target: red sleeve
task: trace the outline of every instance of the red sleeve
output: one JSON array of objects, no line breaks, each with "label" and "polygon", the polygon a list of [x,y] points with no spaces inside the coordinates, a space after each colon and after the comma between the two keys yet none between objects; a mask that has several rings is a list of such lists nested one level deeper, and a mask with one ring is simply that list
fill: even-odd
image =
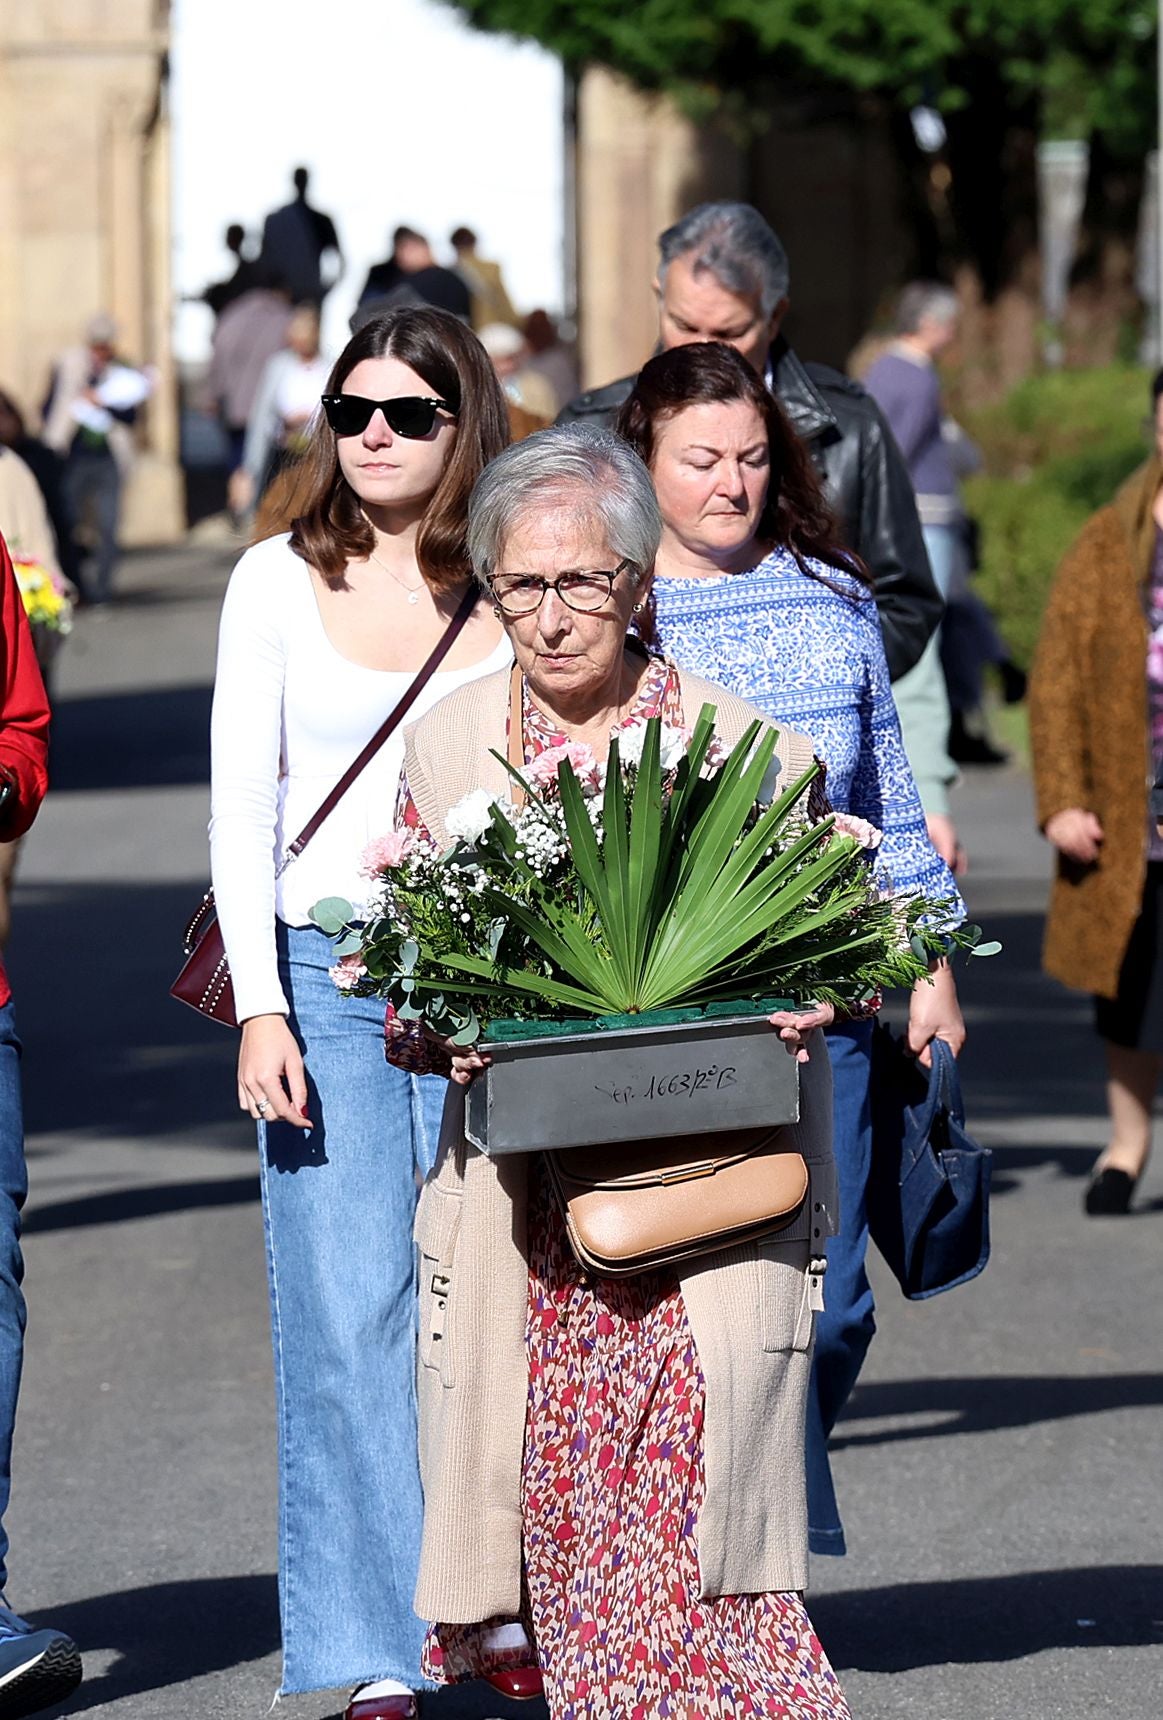
[{"label": "red sleeve", "polygon": [[49,707],[29,627],[7,547],[0,536],[0,606],[3,622],[0,645],[0,767],[15,782],[16,792],[0,815],[0,840],[12,840],[24,834],[34,820],[48,786],[47,767]]}]

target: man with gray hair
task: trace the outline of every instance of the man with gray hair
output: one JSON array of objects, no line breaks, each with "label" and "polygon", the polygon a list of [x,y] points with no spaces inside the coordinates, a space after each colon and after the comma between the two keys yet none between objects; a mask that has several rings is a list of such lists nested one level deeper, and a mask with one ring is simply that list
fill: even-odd
[{"label": "man with gray hair", "polygon": [[[721,201],[698,205],[661,235],[659,267],[654,286],[658,298],[660,347],[666,349],[699,341],[720,341],[734,346],[765,380],[809,450],[847,542],[872,572],[890,672],[895,680],[917,662],[940,620],[942,603],[929,569],[908,471],[873,399],[857,384],[830,367],[802,362],[780,332],[789,305],[790,275],[787,256],[776,234],[756,209],[745,203]],[[632,376],[581,395],[566,407],[558,420],[610,424],[635,384]]]}]

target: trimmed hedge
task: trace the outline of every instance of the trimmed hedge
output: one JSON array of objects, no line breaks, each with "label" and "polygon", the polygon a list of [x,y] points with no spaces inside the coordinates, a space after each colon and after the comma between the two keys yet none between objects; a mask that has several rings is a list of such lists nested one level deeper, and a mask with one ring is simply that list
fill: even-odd
[{"label": "trimmed hedge", "polygon": [[1089,515],[1112,499],[1121,482],[1144,460],[1151,446],[1143,424],[1149,413],[1149,374],[1138,367],[1123,366],[1091,371],[1059,371],[1029,378],[998,405],[957,414],[983,451],[986,470],[964,484],[965,505],[981,524],[983,564],[976,578],[977,590],[993,611],[1016,660],[1028,666],[1036,642],[1047,591],[1059,561]]}]

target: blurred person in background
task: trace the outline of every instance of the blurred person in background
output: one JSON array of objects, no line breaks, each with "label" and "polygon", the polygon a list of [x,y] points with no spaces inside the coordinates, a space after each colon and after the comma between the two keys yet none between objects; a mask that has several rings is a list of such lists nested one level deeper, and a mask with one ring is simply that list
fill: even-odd
[{"label": "blurred person in background", "polygon": [[[901,738],[869,576],[845,546],[804,448],[770,391],[739,352],[722,343],[695,343],[657,355],[644,366],[616,425],[650,468],[664,524],[646,632],[668,656],[757,706],[770,720],[810,731],[826,766],[830,803],[883,832],[877,856],[897,888],[948,901],[952,924],[965,917],[956,884],[928,838],[922,808]],[[828,1437],[855,1383],[875,1331],[873,1296],[864,1264],[869,1243],[866,1194],[871,1168],[871,1019],[847,1019],[825,1028],[833,1075],[833,1146],[840,1191],[839,1231],[828,1239],[824,1310],[818,1322],[807,1425],[808,1508],[812,1551],[842,1555],[846,1546],[826,1449]],[[941,961],[911,993],[907,1037],[910,1050],[928,1064],[932,1039],[942,1038],[957,1056],[966,1035],[951,968]]]},{"label": "blurred person in background", "polygon": [[386,259],[370,267],[357,303],[362,306],[384,298],[403,283],[405,275],[405,259],[413,263],[419,246],[427,246],[423,236],[410,227],[401,224],[393,231],[390,252]]},{"label": "blurred person in background", "polygon": [[[918,661],[940,618],[943,606],[928,565],[909,474],[875,402],[859,385],[829,367],[801,361],[780,331],[790,303],[790,268],[784,247],[762,215],[749,204],[717,201],[695,207],[659,237],[660,258],[655,284],[659,310],[659,344],[665,350],[694,342],[721,341],[734,347],[769,388],[806,446],[847,547],[854,551],[871,573],[891,676],[896,679]],[[634,387],[634,376],[582,394],[565,409],[559,421],[610,423]]]},{"label": "blurred person in background", "polygon": [[985,731],[983,711],[983,668],[992,663],[1000,669],[1006,701],[1015,702],[1025,694],[1025,675],[1010,659],[988,609],[970,585],[973,533],[960,496],[959,481],[980,468],[980,452],[945,410],[937,364],[957,340],[961,307],[955,290],[938,282],[916,281],[903,289],[895,316],[895,338],[868,368],[863,382],[881,408],[908,465],[933,574],[946,606],[940,648],[951,711],[949,751],[956,762],[986,764],[1004,763],[1006,755],[995,748]]},{"label": "blurred person in background", "polygon": [[461,225],[452,232],[450,240],[455,256],[454,270],[462,279],[470,292],[472,325],[479,335],[488,325],[501,323],[519,328],[520,319],[512,304],[504,280],[500,264],[480,257],[477,252],[477,236],[470,228]]},{"label": "blurred person in background", "polygon": [[[327,409],[310,422],[305,455],[275,485],[283,517],[235,566],[222,610],[212,723],[212,876],[241,1028],[237,1102],[257,1123],[268,1253],[280,1437],[280,1588],[285,1694],[376,1680],[351,1698],[347,1720],[401,1720],[415,1713],[423,1629],[412,1610],[422,1521],[416,1422],[416,1288],[412,1230],[418,1184],[434,1160],[445,1082],[413,1076],[384,1062],[384,1005],[341,995],[328,974],[335,961],[331,939],[311,923],[310,910],[324,896],[361,900],[360,852],[392,828],[403,747],[402,724],[366,766],[299,858],[284,868],[279,857],[404,696],[473,585],[466,549],[467,497],[480,470],[508,441],[503,395],[483,348],[461,321],[426,308],[395,310],[366,324],[348,344],[326,381]],[[414,718],[460,684],[508,664],[509,648],[484,596],[408,714]]]},{"label": "blurred person in background", "polygon": [[24,415],[14,396],[0,388],[0,445],[16,453],[32,473],[40,491],[52,529],[56,559],[64,576],[72,582],[72,547],[69,522],[62,489],[63,464],[59,455],[42,440],[29,433]]},{"label": "blurred person in background", "polygon": [[61,573],[56,537],[41,489],[31,469],[13,449],[0,443],[0,530],[14,562],[24,560],[37,563],[59,577]]},{"label": "blurred person in background", "polygon": [[479,330],[477,335],[492,362],[508,401],[521,409],[526,419],[533,421],[530,428],[543,428],[552,423],[558,408],[553,389],[545,377],[528,366],[528,350],[523,336],[517,328],[505,323],[492,323]]},{"label": "blurred person in background", "polygon": [[[105,604],[111,597],[117,555],[123,485],[135,461],[134,425],[140,409],[153,389],[150,375],[119,360],[116,354],[117,326],[110,316],[99,313],[87,326],[85,344],[67,349],[57,358],[44,411],[44,441],[64,459],[63,487],[83,599],[93,605]],[[95,538],[92,565],[82,559],[79,532],[91,528]]]},{"label": "blurred person in background", "polygon": [[313,418],[318,414],[330,367],[320,351],[320,318],[316,307],[302,304],[294,309],[286,325],[284,347],[266,362],[247,422],[241,467],[230,477],[229,498],[232,511],[240,515],[256,507],[280,469],[300,459],[306,448]]},{"label": "blurred person in background", "polygon": [[243,464],[246,432],[268,363],[286,347],[294,311],[284,285],[259,264],[254,285],[223,308],[214,329],[209,368],[200,394],[205,406],[218,419],[228,439],[232,472]]},{"label": "blurred person in background", "polygon": [[560,337],[557,325],[545,310],[538,308],[529,313],[522,325],[528,354],[526,367],[545,376],[553,390],[557,404],[554,411],[560,411],[576,393],[578,388],[578,376],[575,358]]},{"label": "blurred person in background", "polygon": [[[343,275],[344,261],[336,226],[332,218],[309,204],[307,197],[310,176],[307,167],[297,167],[292,176],[295,195],[291,202],[268,215],[264,223],[259,259],[268,271],[284,281],[294,302],[321,306],[326,295]],[[325,279],[323,270],[323,258],[335,259]]]},{"label": "blurred person in background", "polygon": [[227,280],[209,285],[200,296],[209,306],[217,319],[230,304],[259,283],[260,267],[258,261],[244,256],[245,228],[240,223],[232,223],[227,227],[224,239],[225,247],[235,258],[236,265],[233,273]]},{"label": "blurred person in background", "polygon": [[393,248],[389,258],[369,270],[352,322],[355,328],[370,316],[397,305],[428,305],[459,317],[467,323],[471,321],[471,301],[469,289],[460,275],[437,264],[427,239],[412,228],[401,226],[393,233]]},{"label": "blurred person in background", "polygon": [[[12,1445],[23,1358],[25,1304],[21,1289],[23,1266],[20,1244],[20,1215],[27,1193],[20,1070],[21,1046],[16,1031],[10,985],[0,959],[0,1594],[5,1586],[8,1541],[2,1525],[10,1494]],[[0,539],[0,840],[14,842],[32,825],[46,790],[49,709],[8,550]],[[14,1718],[33,1714],[63,1701],[81,1682],[81,1656],[68,1636],[49,1627],[35,1628],[5,1605],[0,1605],[0,1713]]]},{"label": "blurred person in background", "polygon": [[1061,983],[1093,993],[1096,1027],[1105,1047],[1110,1134],[1085,1190],[1084,1211],[1093,1216],[1126,1215],[1150,1151],[1153,1105],[1163,1063],[1163,844],[1149,796],[1148,760],[1158,780],[1163,768],[1163,371],[1152,385],[1156,451],[1105,506],[1088,520],[1058,569],[1047,603],[1029,685],[1030,729],[1039,826],[1057,852],[1057,868],[1045,933],[1043,965]]}]

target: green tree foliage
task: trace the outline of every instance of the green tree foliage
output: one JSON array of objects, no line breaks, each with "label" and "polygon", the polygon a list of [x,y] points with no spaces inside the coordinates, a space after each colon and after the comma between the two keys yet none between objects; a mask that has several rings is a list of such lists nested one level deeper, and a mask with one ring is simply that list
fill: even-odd
[{"label": "green tree foliage", "polygon": [[923,101],[952,112],[973,98],[972,61],[992,60],[1019,100],[1051,83],[1074,123],[1112,136],[1133,133],[1137,145],[1149,135],[1152,122],[1155,0],[633,0],[452,0],[458,11],[479,27],[537,40],[576,67],[592,62],[608,65],[645,89],[665,89],[697,107],[752,91],[768,77],[807,78],[911,104]]}]

